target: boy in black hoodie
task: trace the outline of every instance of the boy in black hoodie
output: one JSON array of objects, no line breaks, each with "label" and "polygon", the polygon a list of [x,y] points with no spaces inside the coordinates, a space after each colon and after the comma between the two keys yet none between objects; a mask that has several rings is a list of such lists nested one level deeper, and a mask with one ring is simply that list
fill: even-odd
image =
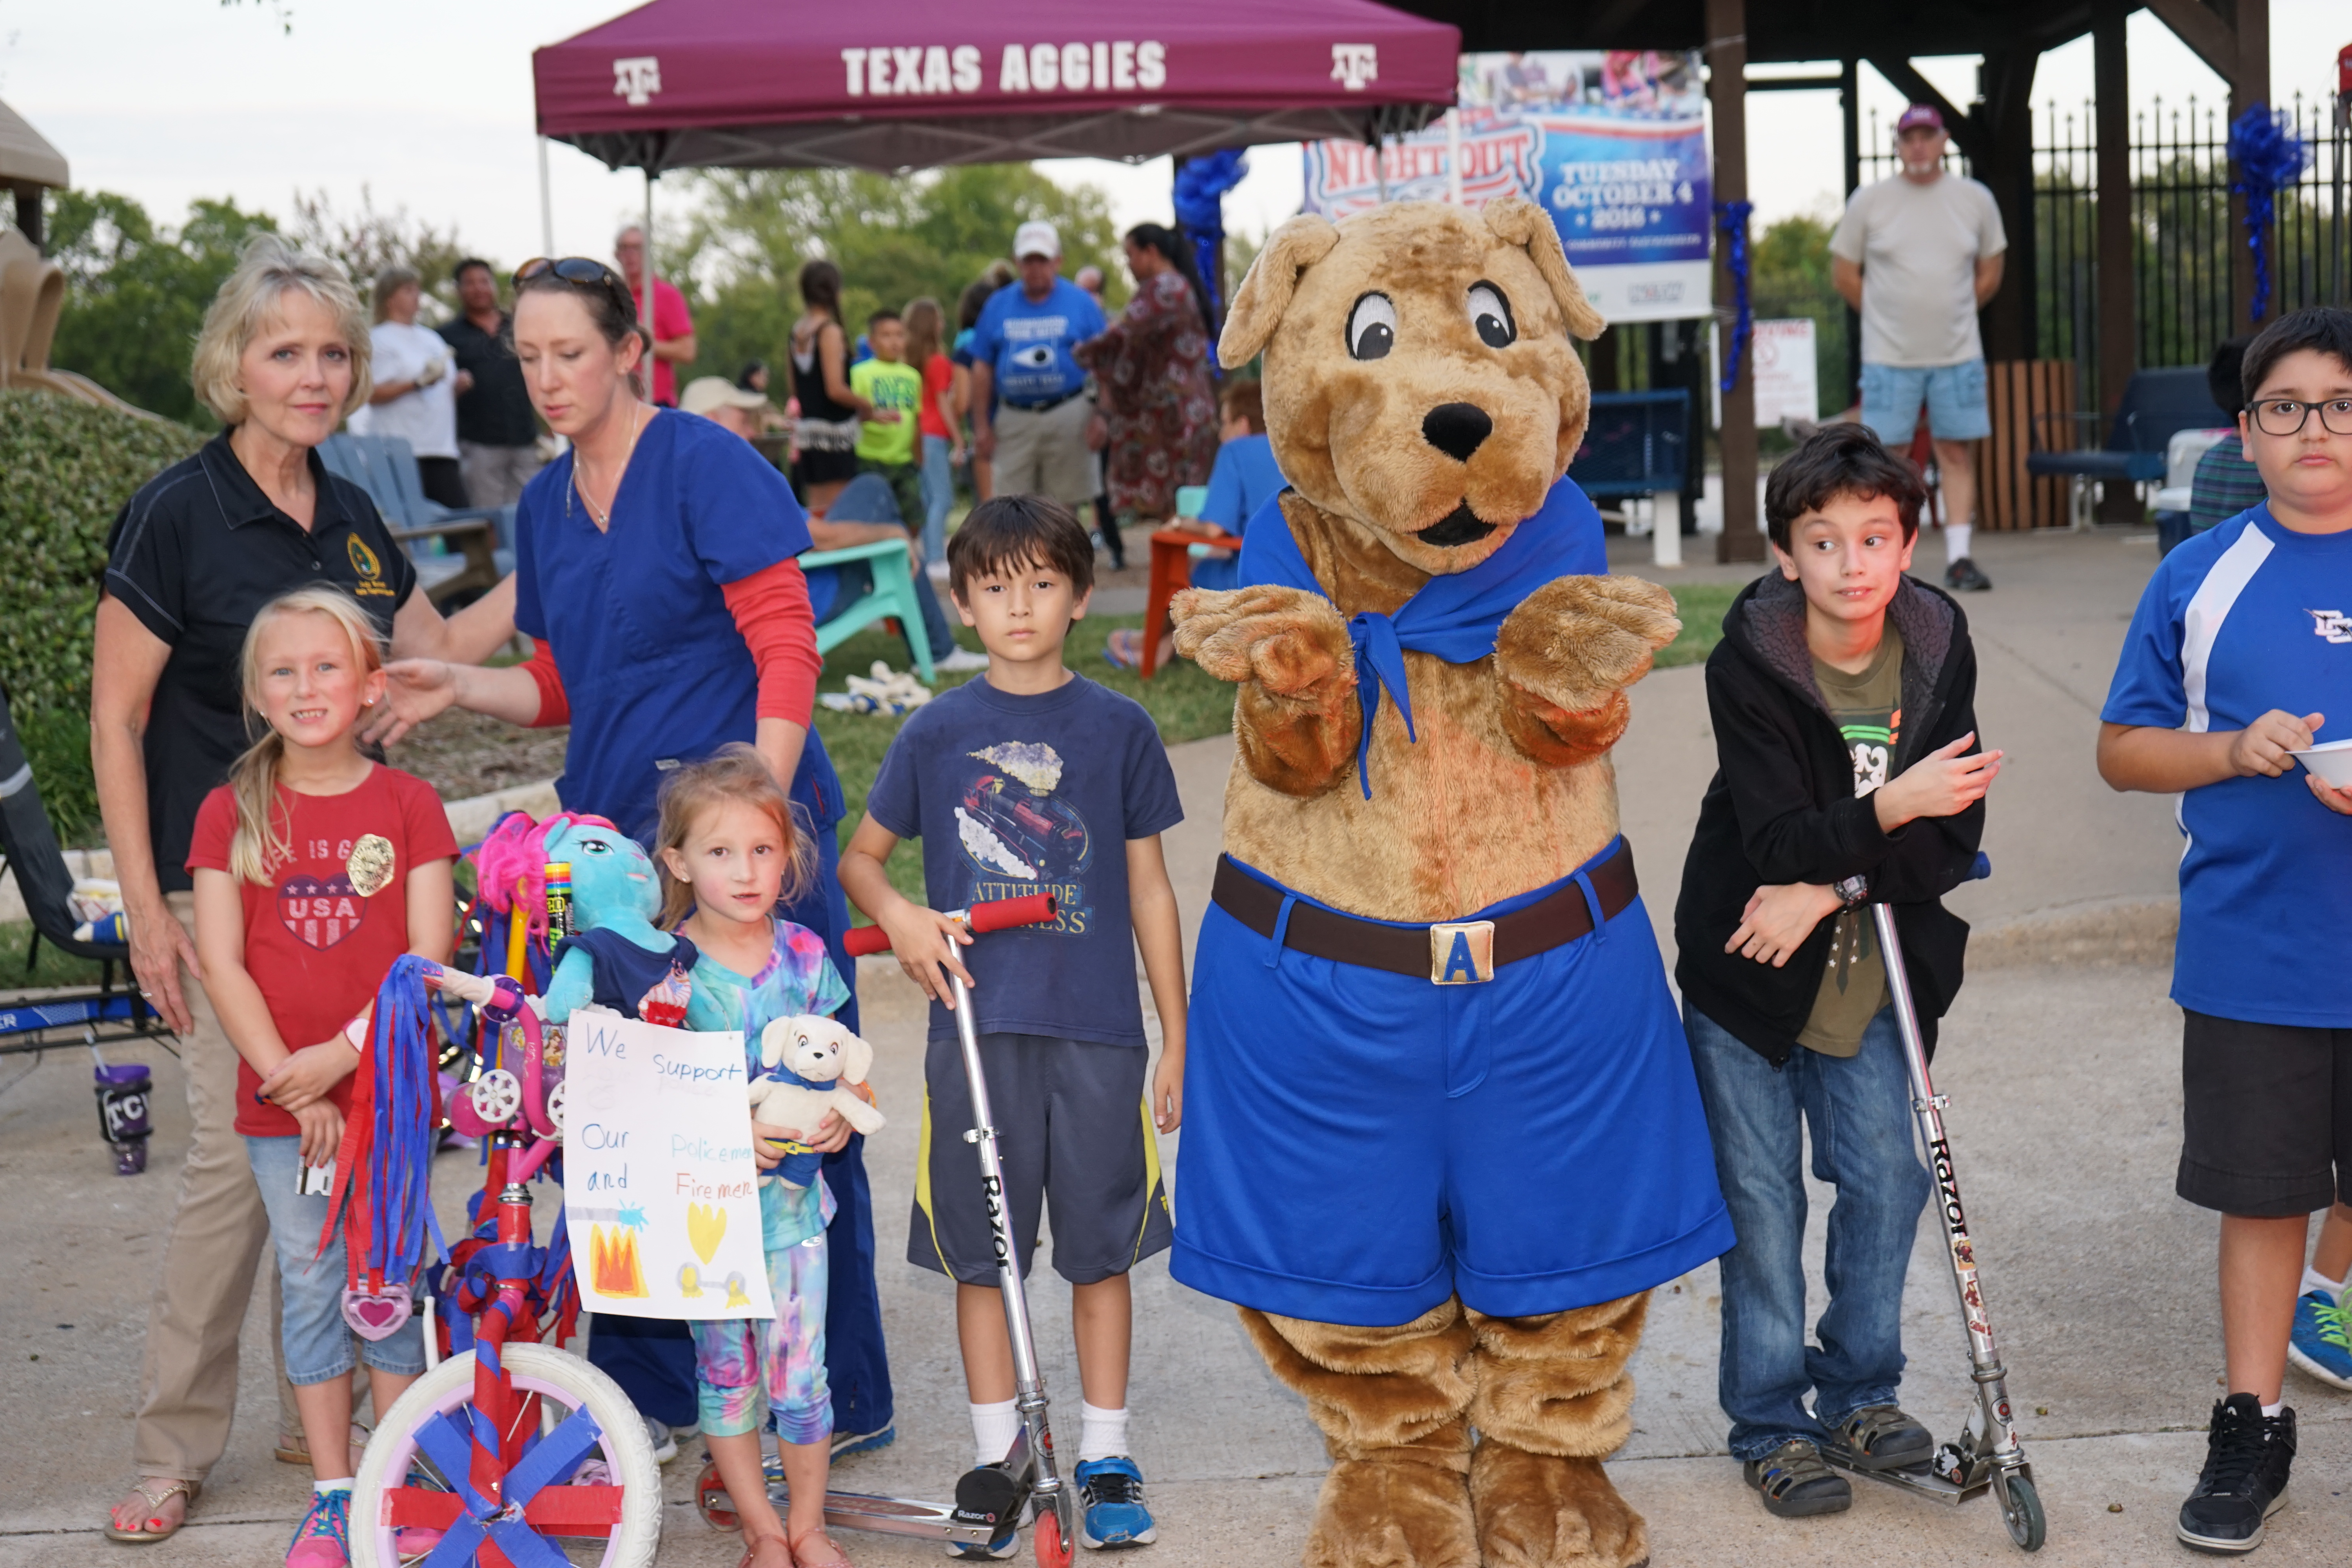
[{"label": "boy in black hoodie", "polygon": [[[1771,1513],[1792,1518],[1849,1507],[1851,1486],[1820,1457],[1832,1444],[1866,1469],[1925,1461],[1934,1439],[1895,1404],[1904,1359],[1899,1320],[1906,1269],[1930,1183],[1914,1151],[1907,1074],[1867,903],[1894,904],[1912,990],[1928,1045],[1959,984],[1967,927],[1937,900],[1970,875],[1999,752],[1973,753],[1975,660],[1959,606],[1941,592],[1907,577],[1923,491],[1917,475],[1860,426],[1826,426],[1773,470],[1765,500],[1776,564],[1737,598],[1706,669],[1719,766],[1704,799],[1676,908],[1677,981],[1722,1186],[1739,1240],[1723,1258],[1721,1403],[1732,1420],[1729,1447]],[[1828,1223],[1829,1306],[1806,1343],[1801,1121],[1811,1127],[1815,1174],[1839,1189]]]}]

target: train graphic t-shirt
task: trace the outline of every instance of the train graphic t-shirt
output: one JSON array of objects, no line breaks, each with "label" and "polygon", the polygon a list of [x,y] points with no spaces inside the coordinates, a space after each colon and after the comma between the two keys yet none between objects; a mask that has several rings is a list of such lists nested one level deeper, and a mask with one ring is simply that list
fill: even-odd
[{"label": "train graphic t-shirt", "polygon": [[[1043,695],[1014,696],[975,679],[916,710],[895,739],[866,800],[875,821],[901,838],[921,839],[929,903],[940,910],[1050,890],[1060,910],[1054,924],[991,933],[966,950],[982,1032],[1030,1034],[1122,1045],[1145,1044],[1129,915],[1126,845],[1176,826],[1183,815],[1165,749],[1148,713],[1132,700],[1074,673],[1063,686]],[[934,1003],[930,1033],[935,1039],[952,1035],[952,1015]]]}]

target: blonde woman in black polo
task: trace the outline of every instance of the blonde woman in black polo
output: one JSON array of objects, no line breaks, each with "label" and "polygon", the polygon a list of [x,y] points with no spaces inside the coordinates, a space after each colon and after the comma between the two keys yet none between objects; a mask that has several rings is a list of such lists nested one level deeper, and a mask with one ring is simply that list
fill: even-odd
[{"label": "blonde woman in black polo", "polygon": [[[236,1056],[205,996],[194,947],[188,854],[196,809],[248,743],[240,697],[238,655],[254,614],[282,593],[321,582],[352,594],[389,639],[394,656],[479,661],[513,635],[510,581],[447,622],[416,589],[414,568],[364,491],[326,471],[315,450],[370,395],[370,321],[341,268],[267,235],[256,237],[210,307],[194,353],[191,379],[225,431],[144,487],[116,519],[96,622],[91,706],[92,750],[102,816],[129,917],[131,963],[141,991],[181,1038],[194,1131],[149,1321],[133,1453],[138,1479],[111,1512],[110,1537],[149,1542],[173,1533],[226,1444],[236,1394],[238,1335],[269,1234],[261,1200],[234,1126]],[[279,1458],[309,1461],[280,1368]]]}]

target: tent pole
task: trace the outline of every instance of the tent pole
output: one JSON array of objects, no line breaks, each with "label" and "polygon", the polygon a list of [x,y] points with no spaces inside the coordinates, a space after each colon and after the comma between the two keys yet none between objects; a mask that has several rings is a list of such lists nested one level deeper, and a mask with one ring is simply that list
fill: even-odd
[{"label": "tent pole", "polygon": [[648,346],[645,370],[647,402],[653,402],[656,379],[654,358],[658,341],[655,334],[656,302],[655,292],[654,233],[654,192],[655,172],[649,164],[646,170],[643,218],[642,272],[642,321],[647,335]]},{"label": "tent pole", "polygon": [[542,225],[542,255],[552,257],[556,251],[552,230],[551,203],[547,138],[543,135],[537,138],[538,169],[540,202]]}]

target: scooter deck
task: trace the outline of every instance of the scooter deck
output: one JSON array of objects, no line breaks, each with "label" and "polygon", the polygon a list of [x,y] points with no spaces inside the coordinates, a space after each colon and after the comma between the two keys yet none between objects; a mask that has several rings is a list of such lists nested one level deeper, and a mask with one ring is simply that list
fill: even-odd
[{"label": "scooter deck", "polygon": [[1830,1466],[1849,1474],[1954,1506],[1991,1489],[1990,1468],[1973,1481],[1957,1481],[1937,1472],[1933,1458],[1911,1466],[1874,1469],[1859,1467],[1844,1446],[1824,1442],[1817,1446],[1822,1458]]},{"label": "scooter deck", "polygon": [[[995,1525],[961,1521],[952,1504],[835,1490],[827,1492],[824,1521],[829,1527],[961,1543],[986,1544],[995,1536]],[[714,1473],[708,1470],[698,1487],[698,1504],[706,1521],[721,1530],[740,1529],[740,1522]],[[791,1493],[778,1460],[769,1458],[764,1466],[770,1500],[780,1514],[788,1510]]]}]

